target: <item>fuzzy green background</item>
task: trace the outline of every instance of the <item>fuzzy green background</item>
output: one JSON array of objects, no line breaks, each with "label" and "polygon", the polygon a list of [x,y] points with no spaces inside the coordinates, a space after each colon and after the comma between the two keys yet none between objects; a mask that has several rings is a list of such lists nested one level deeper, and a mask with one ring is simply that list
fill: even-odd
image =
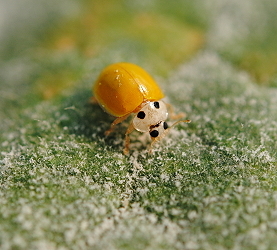
[{"label": "fuzzy green background", "polygon": [[[0,249],[54,250],[79,249],[183,250],[206,249],[277,249],[277,177],[276,173],[277,123],[277,0],[178,0],[174,1],[160,0],[147,1],[143,0],[59,0],[0,0],[0,122]],[[171,130],[168,136],[156,146],[153,155],[148,155],[149,138],[137,132],[133,132],[130,156],[122,155],[124,131],[128,122],[119,125],[114,133],[106,138],[104,133],[113,119],[96,105],[89,103],[92,85],[103,67],[118,61],[126,61],[138,64],[152,74],[166,94],[166,100],[193,121],[189,124],[180,124]]]}]

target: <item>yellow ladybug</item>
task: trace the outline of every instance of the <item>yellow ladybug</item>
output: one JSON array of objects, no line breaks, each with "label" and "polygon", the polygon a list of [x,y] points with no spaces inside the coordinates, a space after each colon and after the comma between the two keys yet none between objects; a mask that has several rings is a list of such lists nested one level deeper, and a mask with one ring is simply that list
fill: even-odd
[{"label": "yellow ladybug", "polygon": [[[121,122],[133,113],[135,114],[125,134],[125,142],[124,153],[128,155],[130,141],[129,134],[135,129],[141,132],[149,132],[152,140],[151,148],[153,143],[161,139],[166,133],[168,129],[168,125],[165,121],[168,117],[167,105],[162,101],[160,101],[164,96],[163,92],[151,76],[147,72],[137,65],[129,63],[115,63],[103,69],[93,87],[94,97],[104,110],[113,116],[117,117],[111,125],[110,129],[106,131],[106,135],[113,131],[115,125]],[[185,120],[174,123],[176,124],[180,122],[190,122],[189,120]]]}]

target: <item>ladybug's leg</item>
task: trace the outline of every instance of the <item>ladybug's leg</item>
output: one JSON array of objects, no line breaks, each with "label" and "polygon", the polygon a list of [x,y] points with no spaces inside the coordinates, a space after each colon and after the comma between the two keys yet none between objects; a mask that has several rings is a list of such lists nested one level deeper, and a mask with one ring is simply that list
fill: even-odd
[{"label": "ladybug's leg", "polygon": [[152,154],[153,151],[152,150],[154,145],[166,136],[170,129],[169,127],[168,129],[163,132],[160,136],[155,138],[151,138],[152,140],[152,141],[149,148],[148,153],[151,154]]},{"label": "ladybug's leg", "polygon": [[115,126],[125,120],[130,114],[127,114],[127,115],[120,117],[116,118],[112,123],[110,127],[106,132],[105,130],[105,135],[107,136],[113,131]]},{"label": "ladybug's leg", "polygon": [[148,153],[151,154],[153,153],[152,148],[153,150],[153,145],[157,143],[160,139],[153,139],[148,150]]},{"label": "ladybug's leg", "polygon": [[185,117],[186,115],[185,113],[181,112],[177,114],[175,113],[174,108],[171,104],[167,103],[166,102],[167,109],[168,107],[169,114],[169,118],[173,120],[181,119]]},{"label": "ladybug's leg", "polygon": [[123,151],[123,152],[126,156],[129,152],[130,139],[129,134],[135,129],[133,125],[133,123],[131,123],[127,129],[125,135],[125,145]]},{"label": "ladybug's leg", "polygon": [[89,103],[92,104],[98,104],[98,103],[97,99],[93,96],[92,95],[89,99]]}]

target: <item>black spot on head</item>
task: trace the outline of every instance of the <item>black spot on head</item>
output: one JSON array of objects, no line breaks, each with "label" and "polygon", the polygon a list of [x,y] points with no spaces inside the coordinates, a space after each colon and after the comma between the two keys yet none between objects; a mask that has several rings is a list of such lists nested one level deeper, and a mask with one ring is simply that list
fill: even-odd
[{"label": "black spot on head", "polygon": [[165,130],[168,129],[169,126],[168,126],[167,122],[164,122],[163,125],[163,127]]},{"label": "black spot on head", "polygon": [[153,137],[154,137],[154,138],[159,136],[159,132],[156,130],[154,130],[150,132],[150,136]]},{"label": "black spot on head", "polygon": [[158,109],[160,108],[160,106],[159,102],[154,102],[154,107]]},{"label": "black spot on head", "polygon": [[137,115],[138,118],[140,119],[144,119],[146,115],[144,111],[140,111]]}]

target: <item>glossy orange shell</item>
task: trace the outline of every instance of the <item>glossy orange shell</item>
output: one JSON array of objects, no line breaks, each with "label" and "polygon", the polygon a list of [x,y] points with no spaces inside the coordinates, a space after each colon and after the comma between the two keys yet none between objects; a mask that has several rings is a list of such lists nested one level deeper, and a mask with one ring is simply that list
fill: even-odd
[{"label": "glossy orange shell", "polygon": [[158,100],[164,97],[164,95],[159,86],[149,74],[139,66],[129,63],[117,63],[111,65],[107,67],[102,71],[95,84],[93,88],[94,95],[99,103],[106,111],[112,115],[117,117],[121,117],[130,113],[136,110],[145,100],[152,101]]}]

